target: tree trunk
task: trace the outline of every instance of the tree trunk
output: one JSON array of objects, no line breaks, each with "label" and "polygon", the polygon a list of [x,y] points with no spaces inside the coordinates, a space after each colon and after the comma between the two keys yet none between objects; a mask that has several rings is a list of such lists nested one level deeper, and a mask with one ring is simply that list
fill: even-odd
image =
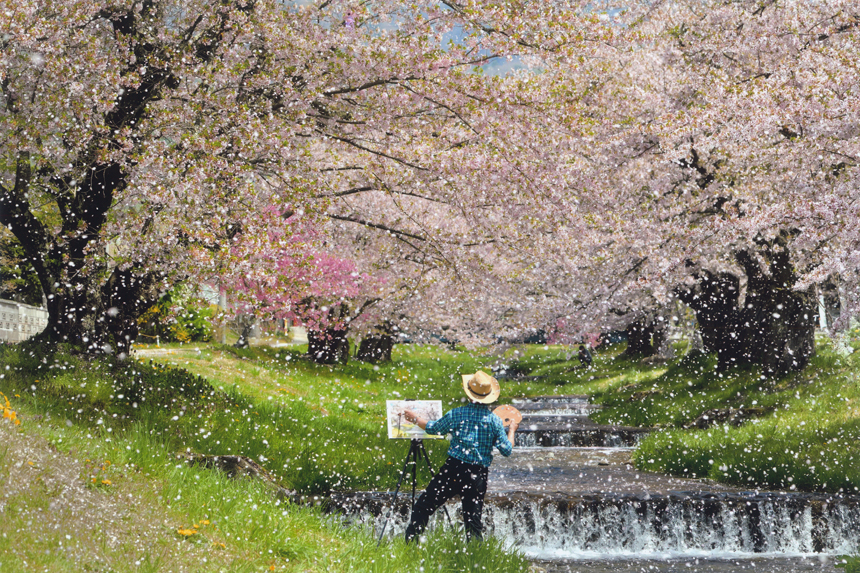
[{"label": "tree trunk", "polygon": [[[719,368],[724,369],[736,364],[745,363],[763,366],[769,372],[778,374],[804,369],[814,351],[814,330],[817,318],[817,302],[814,288],[798,291],[793,289],[797,276],[791,264],[787,242],[790,235],[783,233],[772,241],[760,240],[758,251],[744,250],[735,254],[736,259],[743,269],[747,279],[746,295],[741,298],[740,277],[730,273],[713,273],[704,270],[695,274],[696,285],[677,290],[682,301],[689,305],[695,312],[706,350],[717,354]],[[763,270],[756,255],[761,255],[769,272]]]},{"label": "tree trunk", "polygon": [[238,336],[236,343],[234,343],[234,347],[239,348],[246,348],[250,346],[250,339],[252,335],[254,327],[256,323],[256,318],[252,315],[244,315],[244,314],[236,317],[234,322]]},{"label": "tree trunk", "polygon": [[741,360],[764,366],[769,372],[784,373],[803,369],[814,352],[814,331],[818,314],[818,303],[814,286],[803,291],[792,290],[797,278],[790,261],[787,247],[779,236],[775,241],[776,245],[769,245],[765,253],[770,269],[769,275],[763,272],[757,260],[747,251],[739,252],[736,257],[745,270],[748,281],[746,301],[740,313],[743,330],[740,338],[745,344],[739,348]]},{"label": "tree trunk", "polygon": [[839,291],[839,280],[838,276],[831,276],[825,282],[820,285],[819,292],[823,300],[824,311],[828,330],[832,333],[834,330],[834,323],[840,318],[842,309],[841,301]]},{"label": "tree trunk", "polygon": [[114,269],[108,281],[102,286],[100,308],[103,313],[99,318],[93,317],[95,324],[104,319],[106,329],[93,328],[94,336],[102,351],[108,352],[115,351],[120,357],[130,354],[131,346],[139,336],[139,318],[158,301],[159,296],[155,278],[151,273],[137,274],[131,270]]},{"label": "tree trunk", "polygon": [[717,354],[719,364],[724,367],[737,361],[740,354],[741,341],[738,334],[741,310],[738,303],[740,292],[740,278],[730,273],[713,274],[706,270],[696,274],[697,283],[692,289],[678,289],[679,298],[694,310],[704,351]]},{"label": "tree trunk", "polygon": [[349,358],[349,343],[347,337],[348,329],[329,328],[322,331],[308,330],[308,354],[315,363],[322,364],[333,364],[337,363],[346,364]]},{"label": "tree trunk", "polygon": [[308,329],[308,354],[313,361],[319,364],[332,364],[339,363],[346,364],[349,359],[348,323],[349,309],[347,305],[342,303],[329,309],[328,316],[331,325],[321,330]]},{"label": "tree trunk", "polygon": [[384,333],[363,338],[356,355],[356,359],[364,362],[375,363],[383,363],[391,361],[391,356],[394,344],[394,338],[389,334]]},{"label": "tree trunk", "polygon": [[45,298],[48,315],[48,323],[44,331],[32,339],[34,343],[67,343],[88,354],[115,353],[123,358],[128,355],[139,334],[139,319],[158,299],[158,294],[154,287],[153,277],[116,269],[102,286],[88,284],[76,293],[70,289],[57,289]]},{"label": "tree trunk", "polygon": [[646,318],[642,318],[628,325],[625,331],[627,338],[627,348],[624,354],[627,356],[641,356],[645,357],[655,355],[657,350],[653,343],[652,338],[656,330],[654,322]]}]

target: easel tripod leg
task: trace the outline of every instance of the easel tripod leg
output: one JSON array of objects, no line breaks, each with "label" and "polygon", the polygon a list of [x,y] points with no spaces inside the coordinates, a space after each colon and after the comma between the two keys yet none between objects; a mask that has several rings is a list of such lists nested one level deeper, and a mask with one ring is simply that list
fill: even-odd
[{"label": "easel tripod leg", "polygon": [[[396,502],[396,498],[399,492],[403,479],[405,475],[407,466],[410,461],[410,457],[414,458],[413,453],[413,446],[411,446],[404,461],[396,487],[391,499],[391,508],[388,516],[385,520],[378,541],[378,546],[380,545],[390,518]],[[415,477],[413,472],[413,506],[414,504],[414,492],[415,486],[414,481]]]},{"label": "easel tripod leg", "polygon": [[413,439],[409,454],[411,455],[413,460],[412,464],[412,490],[410,512],[414,510],[416,493],[417,475],[417,470],[420,447],[423,447],[423,443]]}]

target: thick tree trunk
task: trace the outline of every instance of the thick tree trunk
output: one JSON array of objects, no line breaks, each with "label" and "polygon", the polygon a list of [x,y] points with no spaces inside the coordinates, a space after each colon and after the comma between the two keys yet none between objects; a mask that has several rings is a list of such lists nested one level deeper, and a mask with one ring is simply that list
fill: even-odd
[{"label": "thick tree trunk", "polygon": [[651,356],[657,353],[657,347],[653,342],[652,338],[656,331],[656,324],[647,318],[643,318],[636,321],[627,326],[625,333],[627,337],[627,348],[624,355],[631,356]]},{"label": "thick tree trunk", "polygon": [[728,273],[713,274],[707,271],[702,271],[696,275],[697,283],[692,289],[678,289],[679,298],[694,310],[704,351],[717,354],[719,364],[724,367],[737,361],[742,343],[738,335],[741,311],[738,302],[740,295],[740,278]]},{"label": "thick tree trunk", "polygon": [[122,357],[127,356],[139,333],[139,319],[158,299],[155,277],[147,273],[136,273],[132,270],[114,269],[105,283],[100,285],[93,284],[81,278],[75,281],[73,288],[52,288],[53,292],[47,296],[48,324],[42,333],[34,338],[34,342],[67,343],[89,354],[114,353]]},{"label": "thick tree trunk", "polygon": [[329,308],[328,315],[332,325],[322,330],[308,329],[308,355],[315,363],[322,364],[348,363],[349,358],[349,348],[347,319],[349,315],[349,309],[345,303]]},{"label": "thick tree trunk", "polygon": [[[745,296],[741,297],[740,278],[730,273],[697,272],[695,286],[677,290],[681,299],[695,311],[706,350],[717,354],[719,368],[724,369],[739,363],[759,364],[772,373],[782,373],[804,369],[814,351],[814,330],[817,318],[817,302],[814,288],[798,291],[793,289],[797,277],[790,263],[787,242],[788,234],[783,234],[772,241],[760,241],[758,253],[747,250],[736,253],[736,259],[746,273],[747,285]],[[765,261],[769,272],[762,270],[757,254]]]},{"label": "thick tree trunk", "polygon": [[347,363],[349,358],[349,343],[347,337],[347,329],[328,328],[322,331],[308,330],[308,354],[315,363],[322,364]]},{"label": "thick tree trunk", "polygon": [[101,306],[102,316],[93,316],[93,322],[97,324],[103,317],[106,329],[94,329],[94,336],[101,345],[100,349],[106,352],[116,351],[120,356],[129,354],[132,345],[139,336],[139,318],[158,301],[159,296],[155,278],[151,273],[139,274],[129,270],[116,269],[102,288]]},{"label": "thick tree trunk", "polygon": [[391,361],[391,356],[394,344],[394,338],[389,334],[378,334],[363,338],[356,354],[356,359],[364,362],[375,363],[383,363]]}]

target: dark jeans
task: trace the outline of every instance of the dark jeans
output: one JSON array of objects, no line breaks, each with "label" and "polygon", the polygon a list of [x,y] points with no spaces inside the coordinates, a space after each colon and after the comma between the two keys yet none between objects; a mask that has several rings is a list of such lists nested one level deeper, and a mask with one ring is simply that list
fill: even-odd
[{"label": "dark jeans", "polygon": [[456,496],[461,497],[463,519],[467,538],[482,540],[482,511],[487,485],[488,468],[477,464],[468,464],[449,456],[438,472],[432,479],[426,490],[416,501],[405,536],[408,544],[414,537],[423,533],[432,514],[447,501]]}]

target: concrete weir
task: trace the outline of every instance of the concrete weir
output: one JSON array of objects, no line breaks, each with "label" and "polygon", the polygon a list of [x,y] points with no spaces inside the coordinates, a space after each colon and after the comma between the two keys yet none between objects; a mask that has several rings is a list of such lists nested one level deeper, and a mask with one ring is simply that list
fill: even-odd
[{"label": "concrete weir", "polygon": [[[627,494],[599,493],[572,495],[559,492],[492,492],[487,495],[484,518],[486,531],[525,551],[534,558],[592,558],[615,559],[633,556],[691,557],[726,556],[749,559],[758,556],[810,556],[816,554],[834,555],[853,552],[860,543],[860,497],[750,492],[722,492],[679,491],[662,494]],[[349,520],[373,525],[378,531],[383,520],[390,516],[387,529],[393,536],[402,534],[409,516],[409,497],[400,497],[393,512],[389,506],[390,497],[383,493],[357,493],[332,497],[333,508],[347,515]],[[459,504],[453,502],[448,509],[453,519],[459,523]],[[437,525],[444,517],[438,512],[434,519]]]},{"label": "concrete weir", "polygon": [[634,446],[643,435],[648,433],[647,429],[627,427],[610,426],[572,427],[560,424],[536,424],[532,427],[524,426],[517,432],[516,441],[516,446],[523,447],[627,447]]},{"label": "concrete weir", "polygon": [[654,495],[646,494],[629,495],[595,494],[576,496],[556,493],[544,494],[494,494],[489,505],[488,526],[492,526],[493,534],[508,540],[517,546],[532,549],[536,554],[603,555],[743,555],[770,554],[806,555],[820,553],[842,553],[854,551],[860,541],[860,533],[856,526],[860,517],[860,497],[830,497],[799,494],[768,494],[752,492],[710,493],[693,491]]}]

